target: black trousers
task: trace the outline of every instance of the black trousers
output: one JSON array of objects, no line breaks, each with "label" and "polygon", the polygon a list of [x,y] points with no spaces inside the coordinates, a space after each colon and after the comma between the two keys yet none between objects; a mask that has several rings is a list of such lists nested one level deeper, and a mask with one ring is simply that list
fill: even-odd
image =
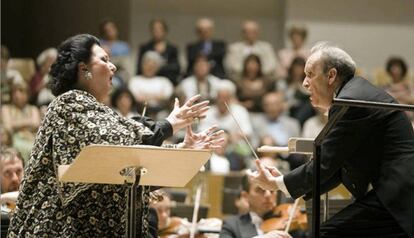
[{"label": "black trousers", "polygon": [[371,237],[380,238],[404,238],[409,237],[403,230],[383,205],[373,190],[371,190],[367,195],[351,204],[336,214],[324,223],[322,224],[320,229],[321,233],[321,238],[327,238],[350,237],[367,238]]}]

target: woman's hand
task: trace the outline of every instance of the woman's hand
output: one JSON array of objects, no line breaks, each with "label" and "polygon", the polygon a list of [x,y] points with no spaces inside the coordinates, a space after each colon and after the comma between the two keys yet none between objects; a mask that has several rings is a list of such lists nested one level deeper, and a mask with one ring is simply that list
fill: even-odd
[{"label": "woman's hand", "polygon": [[200,119],[205,117],[205,113],[210,109],[208,105],[209,101],[203,101],[199,103],[195,104],[194,103],[201,98],[201,95],[197,95],[190,98],[184,105],[180,107],[179,101],[176,97],[174,105],[174,109],[166,119],[171,125],[173,129],[173,134],[174,134],[181,129],[188,126],[192,124],[195,119]]},{"label": "woman's hand", "polygon": [[217,126],[213,126],[199,133],[194,133],[191,128],[191,126],[188,126],[187,128],[185,137],[183,142],[179,144],[179,148],[205,149],[213,149],[211,150],[219,149],[221,148],[225,140],[223,136],[224,136],[224,131],[222,130],[217,131],[218,127]]}]

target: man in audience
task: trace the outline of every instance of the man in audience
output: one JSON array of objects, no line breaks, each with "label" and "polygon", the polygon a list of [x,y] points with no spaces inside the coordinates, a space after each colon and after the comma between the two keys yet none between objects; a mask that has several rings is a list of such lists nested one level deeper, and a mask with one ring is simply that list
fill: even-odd
[{"label": "man in audience", "polygon": [[254,237],[283,238],[292,237],[287,233],[276,230],[265,233],[261,228],[264,219],[263,217],[269,214],[271,214],[276,205],[276,193],[269,190],[264,190],[255,183],[252,183],[245,175],[242,180],[242,186],[241,199],[248,202],[248,212],[240,215],[233,216],[223,221],[223,225],[220,234],[220,238],[249,238]]},{"label": "man in audience", "polygon": [[237,42],[230,45],[228,49],[228,53],[225,62],[230,78],[239,78],[242,72],[243,68],[243,64],[245,57],[249,55],[254,54],[259,56],[262,63],[262,70],[265,75],[269,76],[273,76],[275,73],[276,65],[277,65],[275,53],[273,48],[270,43],[263,41],[259,41],[259,26],[257,22],[250,20],[244,22],[242,27],[243,41]]},{"label": "man in audience", "polygon": [[198,41],[187,45],[187,59],[188,61],[187,74],[190,75],[193,73],[193,66],[196,59],[199,54],[202,54],[206,56],[210,64],[211,68],[211,73],[217,77],[221,78],[225,78],[225,73],[223,63],[224,58],[226,51],[226,45],[224,41],[220,40],[216,40],[212,39],[214,28],[214,23],[211,19],[207,18],[202,18],[197,21],[196,27],[196,31],[198,36]]},{"label": "man in audience", "polygon": [[165,21],[161,19],[155,19],[150,22],[150,26],[151,38],[147,43],[143,44],[139,47],[138,59],[137,70],[137,74],[140,75],[142,74],[142,66],[143,62],[142,58],[147,51],[154,51],[158,53],[163,57],[164,63],[156,75],[167,77],[174,85],[178,85],[178,76],[180,72],[180,66],[178,60],[178,51],[176,46],[171,43],[167,40],[168,27]]},{"label": "man in audience", "polygon": [[194,60],[194,66],[193,75],[186,78],[181,81],[179,85],[177,90],[179,95],[184,97],[186,100],[195,95],[200,94],[203,99],[215,99],[217,95],[217,88],[221,80],[215,76],[210,73],[211,63],[209,63],[207,56],[203,55],[204,54],[199,54]]},{"label": "man in audience", "polygon": [[265,113],[262,115],[258,115],[252,118],[253,123],[257,136],[262,137],[266,135],[270,135],[278,146],[286,146],[290,137],[296,137],[300,136],[300,127],[299,122],[295,119],[288,116],[284,114],[287,106],[287,102],[285,101],[283,92],[270,92],[263,96],[262,106]]},{"label": "man in audience", "polygon": [[0,169],[1,175],[0,173],[1,183],[1,204],[14,204],[17,198],[19,188],[21,181],[23,177],[24,169],[24,162],[22,157],[19,152],[12,148],[3,149],[0,153]]}]

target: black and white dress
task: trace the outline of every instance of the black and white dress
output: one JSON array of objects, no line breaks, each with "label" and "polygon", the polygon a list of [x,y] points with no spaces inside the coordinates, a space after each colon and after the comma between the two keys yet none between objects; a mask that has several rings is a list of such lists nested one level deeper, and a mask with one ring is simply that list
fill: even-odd
[{"label": "black and white dress", "polygon": [[[15,213],[12,218],[9,230],[9,237],[121,237],[125,235],[125,223],[126,217],[125,208],[127,193],[127,187],[122,185],[109,185],[66,183],[60,183],[57,178],[57,166],[72,163],[83,147],[92,144],[105,144],[128,145],[145,144],[160,145],[165,138],[169,137],[172,133],[171,125],[167,121],[143,123],[121,117],[110,108],[100,103],[89,93],[79,90],[72,90],[57,97],[50,105],[36,137],[36,141],[29,160],[22,183]],[[144,194],[148,195],[150,188],[144,188]],[[144,214],[148,213],[145,205],[145,210]]]}]

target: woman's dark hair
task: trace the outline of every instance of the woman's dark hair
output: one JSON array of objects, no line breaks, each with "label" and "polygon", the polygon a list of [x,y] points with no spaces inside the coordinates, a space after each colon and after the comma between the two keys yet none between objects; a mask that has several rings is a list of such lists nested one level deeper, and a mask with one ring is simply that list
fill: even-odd
[{"label": "woman's dark hair", "polygon": [[387,73],[391,74],[391,67],[395,65],[400,67],[402,72],[402,77],[403,79],[406,75],[408,70],[408,66],[407,65],[403,59],[399,57],[393,57],[389,58],[386,64],[386,69]]},{"label": "woman's dark hair", "polygon": [[132,102],[131,108],[135,111],[137,107],[137,103],[133,95],[129,89],[125,87],[122,87],[117,89],[112,93],[111,100],[111,104],[113,108],[117,108],[116,106],[116,102],[118,101],[122,94],[126,93],[130,98]]},{"label": "woman's dark hair", "polygon": [[[300,57],[295,57],[291,63],[289,67],[288,72],[287,78],[286,80],[289,85],[292,83],[293,83],[293,71],[295,66],[302,66],[304,69],[306,62],[306,60],[304,58]],[[302,81],[305,77],[305,74],[303,71],[303,76]]]},{"label": "woman's dark hair", "polygon": [[262,77],[263,75],[262,68],[262,64],[259,56],[254,54],[250,54],[244,59],[243,66],[243,70],[242,75],[243,77],[247,76],[247,65],[250,60],[252,60],[256,62],[259,66],[258,74],[257,77]]},{"label": "woman's dark hair", "polygon": [[78,79],[78,64],[82,62],[86,64],[89,62],[92,54],[92,46],[96,44],[96,45],[100,45],[99,40],[95,36],[87,34],[80,34],[71,37],[64,41],[58,48],[58,56],[56,61],[51,67],[50,75],[51,75],[50,87],[53,95],[57,96],[62,94],[74,88],[75,90]]}]

